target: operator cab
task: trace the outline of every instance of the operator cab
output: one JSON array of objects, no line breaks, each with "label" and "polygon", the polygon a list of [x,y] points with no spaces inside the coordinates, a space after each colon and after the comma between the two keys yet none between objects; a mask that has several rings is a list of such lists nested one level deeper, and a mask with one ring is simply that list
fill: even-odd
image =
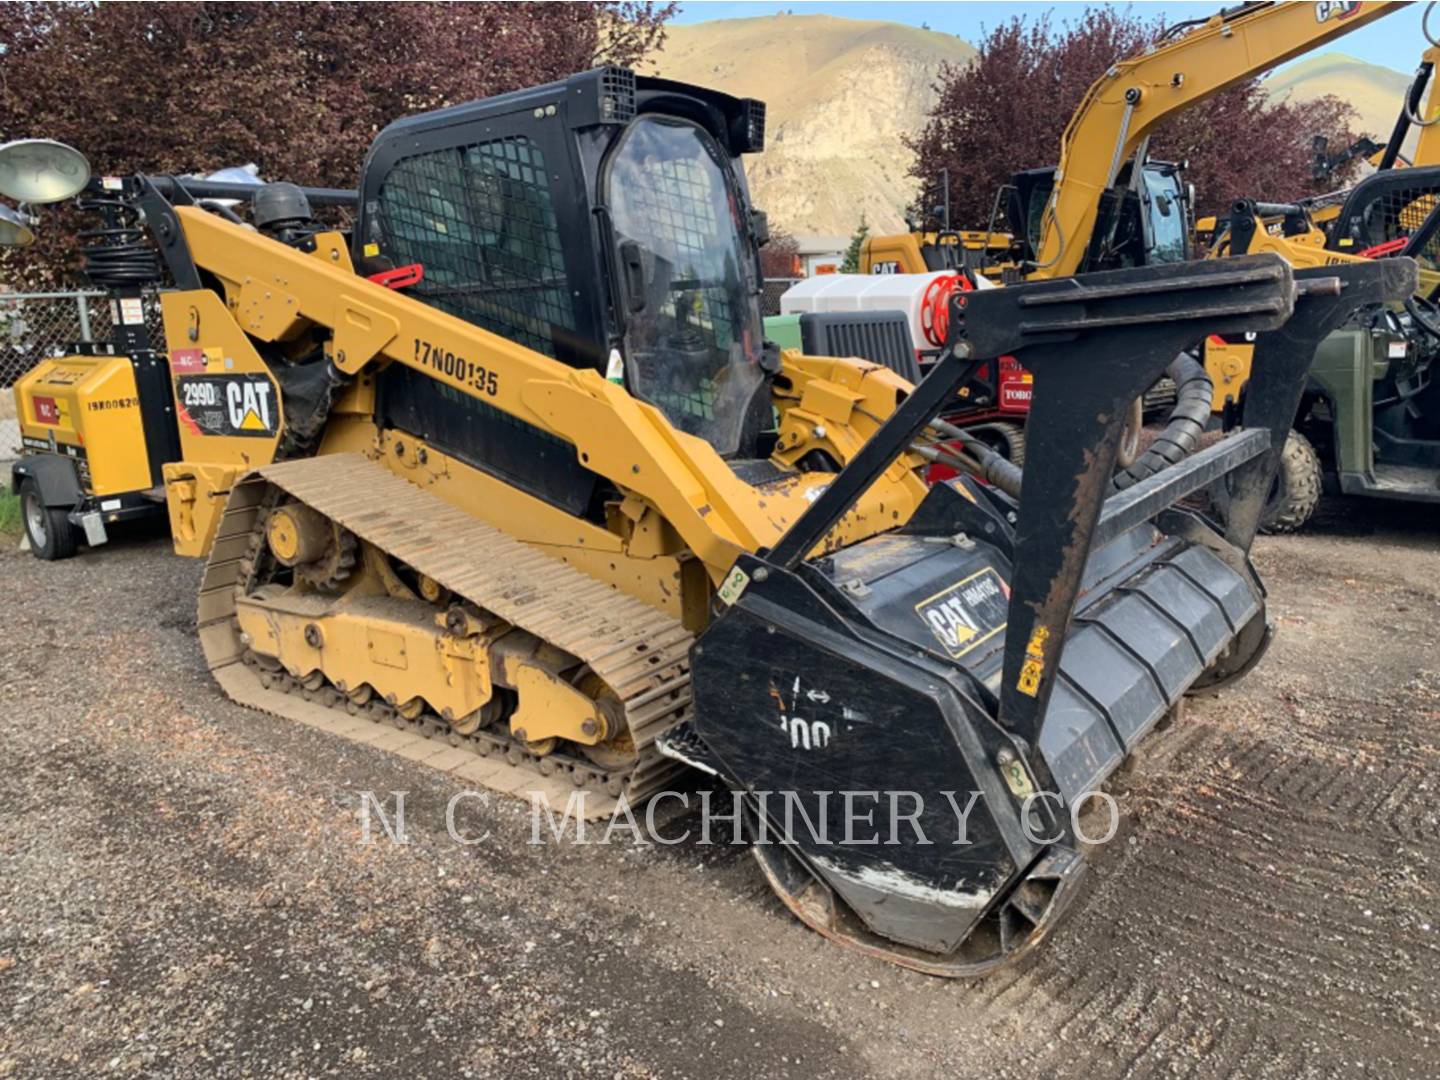
[{"label": "operator cab", "polygon": [[[1191,195],[1183,179],[1182,165],[1147,159],[1132,184],[1133,162],[1122,166],[1115,184],[1101,196],[1098,219],[1081,273],[1187,261],[1191,256]],[[1026,240],[1025,259],[1037,260],[1046,209],[1054,191],[1054,167],[1021,171],[1012,177],[1006,212],[1011,233]]]},{"label": "operator cab", "polygon": [[[765,349],[761,324],[759,246],[766,238],[765,217],[752,207],[739,157],[763,149],[764,105],[697,87],[605,67],[547,85],[397,121],[379,134],[365,163],[353,255],[363,272],[420,263],[424,277],[405,291],[424,302],[572,367],[594,369],[662,411],[677,429],[704,439],[729,460],[763,457],[764,431],[773,425],[768,389],[778,356]],[[383,425],[412,433],[573,513],[596,512],[597,477],[576,465],[574,448],[487,404],[398,363],[378,378],[377,416]]]}]

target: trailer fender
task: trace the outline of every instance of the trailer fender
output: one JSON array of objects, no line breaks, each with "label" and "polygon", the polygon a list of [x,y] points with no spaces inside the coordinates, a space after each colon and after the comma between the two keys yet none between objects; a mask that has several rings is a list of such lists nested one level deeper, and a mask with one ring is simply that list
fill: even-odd
[{"label": "trailer fender", "polygon": [[84,495],[74,463],[68,458],[58,454],[40,453],[25,456],[12,464],[11,492],[17,494],[25,478],[33,478],[38,486],[42,499],[47,507],[77,507],[84,501]]}]

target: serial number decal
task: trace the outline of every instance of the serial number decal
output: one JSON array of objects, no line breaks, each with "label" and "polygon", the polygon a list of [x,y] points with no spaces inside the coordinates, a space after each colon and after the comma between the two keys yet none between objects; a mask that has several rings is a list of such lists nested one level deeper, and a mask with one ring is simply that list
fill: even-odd
[{"label": "serial number decal", "polygon": [[138,408],[139,404],[138,396],[103,400],[95,400],[87,402],[87,410],[92,411],[100,411]]},{"label": "serial number decal", "polygon": [[1004,630],[1008,615],[1009,589],[995,569],[987,567],[917,604],[915,610],[941,644],[952,657],[959,658]]},{"label": "serial number decal", "polygon": [[424,340],[414,338],[416,364],[430,368],[467,385],[482,393],[492,397],[498,394],[498,373]]}]

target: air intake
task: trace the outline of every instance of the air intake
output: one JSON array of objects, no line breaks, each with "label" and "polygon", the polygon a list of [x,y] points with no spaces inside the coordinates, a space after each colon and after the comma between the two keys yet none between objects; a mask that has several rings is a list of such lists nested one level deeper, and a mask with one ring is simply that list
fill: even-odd
[{"label": "air intake", "polygon": [[800,321],[802,352],[810,356],[855,357],[884,366],[913,383],[920,382],[920,372],[905,313],[901,311],[834,312],[801,314]]}]

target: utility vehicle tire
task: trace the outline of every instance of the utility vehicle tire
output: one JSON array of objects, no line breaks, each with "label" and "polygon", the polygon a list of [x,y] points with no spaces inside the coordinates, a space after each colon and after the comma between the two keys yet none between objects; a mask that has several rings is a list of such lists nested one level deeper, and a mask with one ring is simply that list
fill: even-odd
[{"label": "utility vehicle tire", "polygon": [[1319,457],[1308,439],[1297,431],[1291,430],[1283,448],[1276,479],[1261,519],[1260,531],[1269,535],[1294,532],[1304,526],[1314,514],[1322,494],[1323,472]]},{"label": "utility vehicle tire", "polygon": [[78,546],[78,529],[68,521],[66,509],[46,507],[37,484],[33,478],[27,478],[22,482],[20,493],[22,520],[31,551],[38,558],[49,561],[68,558],[74,555]]}]

